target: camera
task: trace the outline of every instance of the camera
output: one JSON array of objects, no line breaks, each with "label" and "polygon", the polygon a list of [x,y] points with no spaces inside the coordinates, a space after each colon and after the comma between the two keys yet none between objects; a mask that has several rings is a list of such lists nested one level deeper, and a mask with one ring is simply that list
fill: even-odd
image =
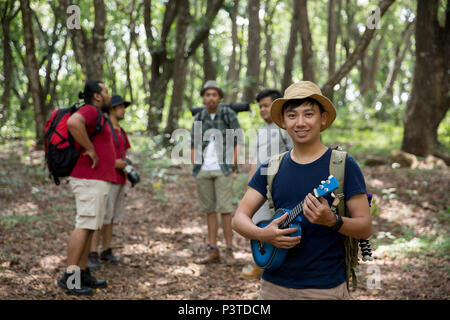
[{"label": "camera", "polygon": [[138,174],[132,165],[132,163],[129,159],[125,158],[123,159],[126,163],[127,161],[127,165],[124,169],[125,174],[126,173],[128,179],[131,183],[132,187],[139,182],[140,182],[140,178]]},{"label": "camera", "polygon": [[[224,107],[228,107],[235,111],[236,113],[240,112],[249,111],[250,109],[250,105],[246,102],[236,102],[238,103],[220,104],[219,105],[219,106]],[[194,107],[190,108],[190,110],[192,114],[192,116],[194,116],[205,108],[207,108],[204,106],[200,106],[202,107]]]}]

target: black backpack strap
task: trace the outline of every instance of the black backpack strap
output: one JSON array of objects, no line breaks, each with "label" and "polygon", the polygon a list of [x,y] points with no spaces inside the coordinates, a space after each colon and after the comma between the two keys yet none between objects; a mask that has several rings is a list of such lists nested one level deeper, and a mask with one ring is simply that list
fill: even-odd
[{"label": "black backpack strap", "polygon": [[206,111],[206,107],[200,111],[197,121],[199,121],[203,122],[204,119],[206,115],[207,109]]},{"label": "black backpack strap", "polygon": [[102,126],[102,120],[103,116],[100,110],[96,107],[98,115],[96,125],[94,131],[91,135],[90,138],[92,142],[97,132],[102,132],[106,124],[106,117],[104,122]]},{"label": "black backpack strap", "polygon": [[223,106],[222,106],[222,117],[227,127],[230,127],[229,109],[229,107]]},{"label": "black backpack strap", "polygon": [[[95,127],[93,132],[89,137],[91,141],[93,141],[95,137],[95,136],[98,132],[102,132],[106,124],[106,117],[104,122],[102,126],[102,120],[103,116],[100,110],[96,107],[98,115],[97,116],[96,126]],[[72,135],[71,136],[70,131],[68,131],[68,139],[69,143],[72,148],[75,148],[74,139]],[[86,106],[84,105],[79,108]]]}]

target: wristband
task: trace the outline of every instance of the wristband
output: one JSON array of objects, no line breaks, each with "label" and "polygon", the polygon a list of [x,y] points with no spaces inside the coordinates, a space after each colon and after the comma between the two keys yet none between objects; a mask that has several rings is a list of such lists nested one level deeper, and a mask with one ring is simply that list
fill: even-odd
[{"label": "wristband", "polygon": [[335,223],[332,227],[332,230],[337,231],[340,229],[343,224],[343,220],[341,216],[337,214],[335,214],[335,219],[336,219]]}]

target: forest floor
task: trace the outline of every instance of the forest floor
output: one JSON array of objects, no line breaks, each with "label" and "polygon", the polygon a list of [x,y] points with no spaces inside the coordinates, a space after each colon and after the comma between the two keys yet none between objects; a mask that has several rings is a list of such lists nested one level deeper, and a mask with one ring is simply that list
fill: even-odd
[{"label": "forest floor", "polygon": [[[162,169],[156,164],[138,165],[146,161],[135,154],[137,169],[144,181],[127,191],[126,204],[121,220],[114,229],[113,247],[115,254],[121,257],[123,264],[117,265],[103,264],[101,269],[93,272],[94,276],[108,280],[108,288],[94,292],[94,299],[257,299],[260,281],[239,279],[239,273],[252,262],[248,241],[234,233],[235,263],[232,267],[222,264],[198,265],[193,262],[196,257],[204,252],[206,240],[206,218],[199,212],[195,183],[188,166],[167,166]],[[449,237],[450,217],[449,188],[450,170],[407,169],[385,166],[363,167],[368,190],[375,195],[373,226],[374,261],[359,265],[359,283],[357,289],[351,292],[353,299],[450,299],[450,241]],[[43,168],[43,151],[33,151],[33,147],[22,141],[0,145],[0,267],[0,299],[93,299],[69,297],[57,287],[56,282],[64,271],[68,239],[74,228],[75,204],[69,185],[64,183],[57,187],[49,180]],[[234,202],[237,204],[247,181],[247,173],[243,172],[236,177]],[[220,229],[218,246],[223,251],[225,247]]]}]

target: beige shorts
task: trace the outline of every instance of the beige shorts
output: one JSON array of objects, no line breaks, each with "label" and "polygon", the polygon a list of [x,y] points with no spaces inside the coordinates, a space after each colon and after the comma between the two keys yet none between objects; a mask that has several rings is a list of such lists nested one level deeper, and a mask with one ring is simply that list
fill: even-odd
[{"label": "beige shorts", "polygon": [[106,212],[103,223],[104,225],[109,224],[113,221],[117,222],[120,214],[123,210],[124,206],[125,192],[125,185],[119,184],[112,184],[110,191],[107,198]]},{"label": "beige shorts", "polygon": [[343,300],[352,299],[348,291],[346,282],[344,282],[340,285],[334,288],[328,289],[296,289],[283,287],[261,279],[260,293],[258,299],[261,300]]},{"label": "beige shorts", "polygon": [[73,192],[74,192],[76,201],[76,208],[77,212],[76,217],[76,228],[81,229],[98,230],[102,227],[106,209],[107,197],[112,184],[109,182],[100,180],[82,179],[70,177],[69,181]]},{"label": "beige shorts", "polygon": [[227,176],[224,175],[221,170],[207,171],[201,170],[195,178],[196,181],[198,196],[200,204],[200,211],[203,213],[210,213],[214,212],[223,213],[232,213],[233,209],[232,200],[232,192],[233,178],[231,174]]}]

